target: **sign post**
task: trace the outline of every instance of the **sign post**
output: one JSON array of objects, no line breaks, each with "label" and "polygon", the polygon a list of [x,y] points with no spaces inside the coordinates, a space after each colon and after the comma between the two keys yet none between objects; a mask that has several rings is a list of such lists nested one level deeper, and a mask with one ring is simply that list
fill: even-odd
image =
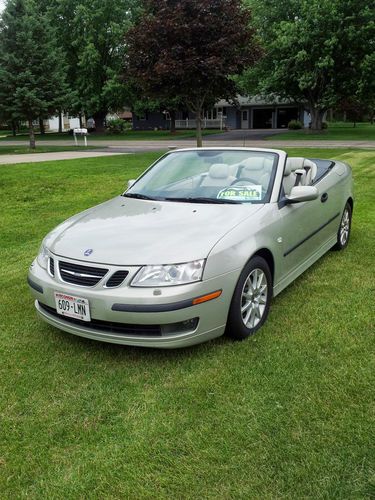
[{"label": "sign post", "polygon": [[74,129],[73,130],[73,134],[75,142],[75,145],[78,146],[78,143],[77,136],[83,136],[84,140],[84,145],[87,146],[87,138],[88,132],[87,128],[76,128]]}]

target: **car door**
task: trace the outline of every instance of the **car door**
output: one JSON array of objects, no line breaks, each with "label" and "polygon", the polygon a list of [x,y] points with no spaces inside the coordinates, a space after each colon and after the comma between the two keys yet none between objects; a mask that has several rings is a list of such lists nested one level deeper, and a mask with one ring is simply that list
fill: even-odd
[{"label": "car door", "polygon": [[337,191],[331,173],[320,180],[316,185],[319,191],[319,195],[317,199],[300,203],[288,204],[279,203],[280,237],[282,238],[283,260],[284,275],[290,273],[320,250],[336,233],[338,228],[340,212],[338,208]]}]

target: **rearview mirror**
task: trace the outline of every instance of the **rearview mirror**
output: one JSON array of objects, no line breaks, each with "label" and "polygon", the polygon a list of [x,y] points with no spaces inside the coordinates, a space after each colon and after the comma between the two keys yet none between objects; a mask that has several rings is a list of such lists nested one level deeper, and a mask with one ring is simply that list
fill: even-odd
[{"label": "rearview mirror", "polygon": [[314,186],[294,186],[291,190],[290,194],[286,196],[287,203],[297,203],[301,202],[310,201],[318,198],[319,194],[318,189]]},{"label": "rearview mirror", "polygon": [[137,180],[133,179],[129,179],[131,180],[128,180],[127,187],[129,190],[135,182]]}]

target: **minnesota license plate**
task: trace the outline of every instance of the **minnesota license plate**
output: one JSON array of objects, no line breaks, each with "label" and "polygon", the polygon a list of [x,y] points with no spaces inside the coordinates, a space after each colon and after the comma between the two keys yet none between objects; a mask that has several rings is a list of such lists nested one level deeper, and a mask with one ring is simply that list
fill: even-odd
[{"label": "minnesota license plate", "polygon": [[63,316],[67,316],[73,318],[85,321],[91,321],[90,314],[89,302],[87,299],[58,292],[54,292],[55,297],[56,309],[57,313]]}]

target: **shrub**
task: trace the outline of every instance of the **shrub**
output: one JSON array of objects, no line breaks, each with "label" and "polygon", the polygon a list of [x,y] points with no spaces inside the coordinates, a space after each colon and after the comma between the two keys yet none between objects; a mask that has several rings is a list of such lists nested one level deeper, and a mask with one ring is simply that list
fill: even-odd
[{"label": "shrub", "polygon": [[107,131],[112,134],[121,134],[125,129],[126,124],[125,124],[124,120],[118,118],[116,119],[108,120],[107,125]]},{"label": "shrub", "polygon": [[326,122],[322,122],[322,130],[327,129],[328,129],[328,123]]},{"label": "shrub", "polygon": [[298,130],[303,128],[303,125],[301,121],[297,120],[291,120],[288,124],[288,129],[291,130]]}]

